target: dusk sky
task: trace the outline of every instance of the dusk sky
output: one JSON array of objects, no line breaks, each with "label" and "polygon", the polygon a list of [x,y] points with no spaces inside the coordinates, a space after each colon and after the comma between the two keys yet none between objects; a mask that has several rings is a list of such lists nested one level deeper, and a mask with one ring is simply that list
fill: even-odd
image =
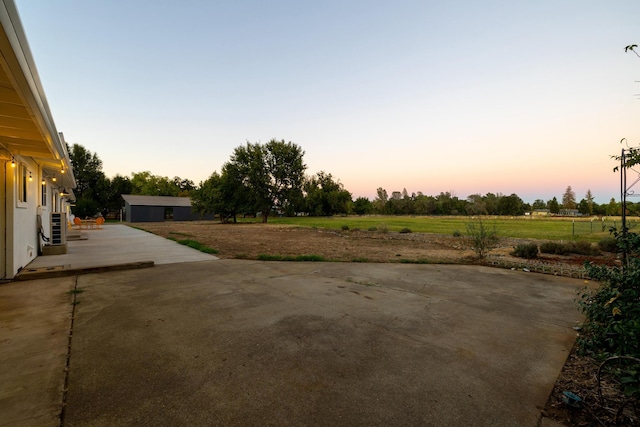
[{"label": "dusk sky", "polygon": [[474,193],[516,193],[527,202],[561,196],[569,184],[581,200],[589,188],[599,204],[619,197],[619,179],[610,156],[620,153],[622,137],[635,146],[640,145],[640,58],[623,50],[628,44],[640,44],[640,1],[573,1],[551,0],[529,1],[372,1],[350,0],[301,1],[283,0],[176,1],[114,0],[15,0],[57,126],[70,144],[77,143],[98,154],[108,177],[150,170],[154,175],[188,178],[199,184],[228,160],[234,148],[248,141],[265,143],[273,138],[294,142],[303,148],[309,175],[323,170],[336,176],[354,196],[375,197],[376,188],[436,195],[447,190],[462,198]]}]

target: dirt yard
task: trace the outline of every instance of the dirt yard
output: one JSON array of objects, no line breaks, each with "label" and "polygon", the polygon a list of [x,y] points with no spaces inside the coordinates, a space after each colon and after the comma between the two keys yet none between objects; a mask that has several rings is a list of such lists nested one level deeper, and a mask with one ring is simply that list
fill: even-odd
[{"label": "dirt yard", "polygon": [[328,261],[354,262],[397,262],[401,261],[458,262],[471,259],[474,252],[468,249],[464,238],[458,237],[415,233],[411,234],[387,233],[376,231],[336,231],[320,229],[303,228],[295,226],[264,224],[224,224],[208,222],[165,222],[161,223],[137,223],[133,225],[161,236],[178,240],[185,239],[192,239],[218,250],[218,258],[257,259],[259,255],[280,256],[317,255]]},{"label": "dirt yard", "polygon": [[[218,251],[216,255],[221,258],[250,259],[258,259],[260,255],[272,256],[289,256],[312,255],[319,256],[327,261],[350,262],[377,262],[470,263],[476,262],[474,253],[467,238],[436,234],[351,230],[337,230],[317,229],[295,226],[256,223],[224,224],[209,221],[195,222],[167,222],[158,223],[135,223],[131,225],[164,237],[179,240],[188,239],[195,240]],[[489,253],[489,259],[521,263],[525,261],[520,258],[511,257],[510,253],[517,244],[532,241],[529,240],[502,238],[498,247]],[[583,256],[556,256],[541,254],[536,263],[559,264],[581,267],[587,259]],[[611,256],[588,257],[595,263],[612,263]]]}]

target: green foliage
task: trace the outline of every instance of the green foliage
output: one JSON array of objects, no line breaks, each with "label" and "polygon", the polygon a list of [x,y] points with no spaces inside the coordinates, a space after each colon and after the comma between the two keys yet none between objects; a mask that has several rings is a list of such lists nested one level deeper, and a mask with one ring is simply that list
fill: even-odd
[{"label": "green foliage", "polygon": [[303,187],[305,195],[305,210],[309,215],[318,216],[331,216],[337,214],[348,214],[351,207],[351,193],[345,190],[343,184],[335,180],[332,175],[322,171],[307,179],[306,179]]},{"label": "green foliage", "polygon": [[471,246],[479,259],[485,258],[489,251],[497,246],[499,239],[495,223],[490,227],[480,216],[469,220],[466,225],[467,231],[471,244]]},{"label": "green foliage", "polygon": [[364,215],[369,214],[373,212],[373,206],[371,202],[368,198],[364,197],[358,197],[352,204],[352,212],[357,215]]},{"label": "green foliage", "polygon": [[612,230],[620,248],[626,248],[628,256],[626,264],[621,266],[601,266],[587,263],[586,268],[590,277],[601,282],[601,286],[597,289],[585,288],[582,292],[578,301],[580,309],[586,315],[586,321],[578,341],[581,350],[599,357],[616,356],[614,355],[640,357],[640,306],[638,302],[640,298],[640,236],[635,233],[624,233]]},{"label": "green foliage", "polygon": [[[349,225],[350,229],[359,228],[366,231],[375,226],[376,230],[381,224],[386,224],[387,231],[398,231],[404,227],[408,227],[415,233],[433,233],[451,235],[456,229],[466,235],[466,225],[469,219],[468,217],[444,217],[440,216],[426,217],[417,216],[413,217],[405,216],[359,216],[352,215],[345,217],[311,217],[307,216],[281,217],[270,219],[274,224],[282,224],[321,229],[330,229],[339,230],[342,225]],[[572,232],[573,226],[573,219],[520,217],[516,218],[506,217],[493,217],[489,219],[484,219],[493,223],[500,232],[500,237],[507,237],[556,241],[564,240],[569,241],[576,239]],[[606,230],[602,231],[599,222],[593,226],[593,233],[590,232],[590,220],[583,221],[576,219],[574,224],[580,223],[585,231],[579,239],[595,243],[609,234]],[[255,222],[255,219],[247,219],[246,222]]]},{"label": "green foliage", "polygon": [[82,218],[86,218],[95,216],[99,212],[98,203],[91,198],[87,197],[79,197],[76,201],[73,211],[76,216]]},{"label": "green foliage", "polygon": [[542,253],[560,255],[564,255],[568,254],[567,247],[563,243],[559,242],[545,242],[540,245],[540,252]]},{"label": "green foliage", "polygon": [[409,228],[405,227],[399,230],[400,235],[401,234],[407,234],[412,233],[412,230]]},{"label": "green foliage", "polygon": [[341,229],[344,231],[348,231],[350,229],[348,225],[342,225]]},{"label": "green foliage", "polygon": [[455,237],[461,237],[462,235],[462,233],[458,230],[454,230],[452,234],[454,238]]},{"label": "green foliage", "polygon": [[533,243],[527,243],[525,244],[518,244],[511,253],[512,255],[517,257],[529,259],[533,259],[538,257],[538,248],[537,244]]},{"label": "green foliage", "polygon": [[568,242],[564,243],[558,242],[545,242],[540,245],[540,252],[549,254],[562,255],[574,254],[592,256],[599,255],[599,250],[589,242],[585,241],[576,241],[574,242]]},{"label": "green foliage", "polygon": [[102,161],[98,158],[97,154],[90,151],[78,144],[74,144],[71,148],[68,147],[69,155],[76,184],[74,191],[77,198],[76,206],[71,209],[76,216],[83,217],[92,216],[100,212],[106,212],[108,204],[110,183],[102,171]]},{"label": "green foliage", "polygon": [[373,226],[372,226],[368,228],[368,231],[374,232],[377,231],[377,227]]},{"label": "green foliage", "polygon": [[155,175],[148,171],[143,172],[132,173],[131,184],[131,194],[157,196],[165,196],[182,197],[189,196],[190,191],[194,189],[195,185],[192,181],[178,177],[171,178]]},{"label": "green foliage", "polygon": [[[212,254],[217,254],[218,250],[209,247],[195,240],[189,239],[181,239],[179,240],[174,240],[178,243],[187,246],[205,253]],[[173,240],[175,239],[171,239],[169,240]]]},{"label": "green foliage", "polygon": [[298,146],[292,142],[278,141],[274,139],[263,145],[258,143],[254,144],[247,142],[246,145],[237,147],[225,167],[233,172],[233,179],[237,185],[236,190],[240,192],[244,203],[254,212],[261,212],[263,222],[267,222],[272,209],[278,209],[285,213],[294,214],[296,202],[302,200],[302,191],[306,166],[303,162],[304,151]]},{"label": "green foliage", "polygon": [[611,237],[606,237],[597,242],[597,245],[600,250],[606,252],[615,253],[619,250],[617,241],[615,238]]}]

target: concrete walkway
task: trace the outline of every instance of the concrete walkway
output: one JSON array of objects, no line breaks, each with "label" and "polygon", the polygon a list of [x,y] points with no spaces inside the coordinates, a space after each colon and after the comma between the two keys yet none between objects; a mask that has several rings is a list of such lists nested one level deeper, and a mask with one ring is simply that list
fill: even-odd
[{"label": "concrete walkway", "polygon": [[110,267],[130,265],[134,267],[138,264],[147,263],[158,265],[184,262],[207,261],[218,259],[217,257],[198,251],[159,236],[121,224],[106,224],[101,229],[83,230],[86,240],[68,241],[68,253],[60,255],[39,256],[28,265],[19,275],[23,279],[32,276],[55,275],[55,271],[66,274],[87,269],[98,269],[104,267]]},{"label": "concrete walkway", "polygon": [[[580,280],[474,266],[331,263],[291,263],[236,260],[218,260],[158,265],[153,268],[12,283],[0,285],[0,426],[59,426],[61,412],[64,426],[174,425],[414,425],[537,426],[541,420],[540,413],[575,340],[574,324],[581,319],[573,303],[576,288],[585,284]],[[65,380],[66,354],[73,306],[74,312],[69,375]],[[69,388],[62,411],[64,381]]]}]

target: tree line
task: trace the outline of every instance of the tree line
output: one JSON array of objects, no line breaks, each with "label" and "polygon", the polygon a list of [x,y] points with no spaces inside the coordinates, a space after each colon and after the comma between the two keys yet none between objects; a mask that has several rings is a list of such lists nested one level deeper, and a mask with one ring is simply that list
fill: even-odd
[{"label": "tree line", "polygon": [[[579,202],[571,186],[567,187],[560,200],[555,197],[546,201],[538,199],[531,204],[525,202],[516,194],[505,195],[500,193],[473,194],[461,199],[450,192],[442,192],[434,197],[420,192],[409,194],[406,189],[389,193],[380,186],[373,201],[363,196],[353,200],[352,195],[337,178],[324,170],[307,176],[303,149],[295,143],[272,139],[265,144],[248,142],[235,148],[220,172],[214,171],[209,178],[197,185],[193,181],[176,176],[172,178],[155,175],[148,171],[133,173],[129,176],[117,175],[110,179],[102,172],[102,162],[96,154],[77,144],[69,148],[70,158],[77,184],[74,214],[82,217],[119,212],[123,204],[121,194],[133,194],[157,196],[187,196],[191,198],[194,209],[201,213],[215,213],[224,221],[236,221],[238,215],[260,216],[265,223],[272,214],[291,216],[297,215],[326,216],[352,214],[411,215],[504,215],[517,216],[537,210],[547,210],[552,214],[562,214],[565,209],[574,209],[584,215],[620,215],[621,205],[613,199],[607,204],[596,204],[590,189]],[[628,203],[630,214],[637,214],[636,206]]]}]

